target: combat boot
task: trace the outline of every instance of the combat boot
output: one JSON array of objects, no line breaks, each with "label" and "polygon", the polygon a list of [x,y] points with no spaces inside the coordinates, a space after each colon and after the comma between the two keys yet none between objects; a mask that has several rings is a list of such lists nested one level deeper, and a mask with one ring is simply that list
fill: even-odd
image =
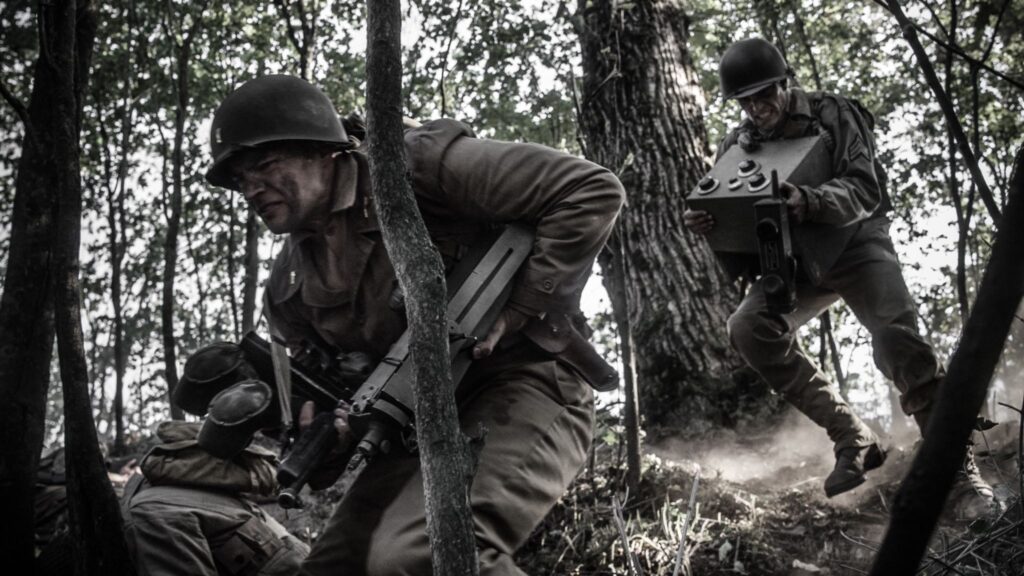
[{"label": "combat boot", "polygon": [[865,473],[881,466],[886,458],[886,452],[877,442],[864,447],[851,447],[840,449],[836,454],[836,464],[833,470],[826,479],[824,485],[826,496],[830,498],[854,488],[865,482]]},{"label": "combat boot", "polygon": [[973,448],[969,445],[964,461],[954,477],[954,482],[950,491],[949,500],[952,511],[958,520],[972,521],[993,513],[997,508],[994,498],[993,488],[984,480],[976,463]]},{"label": "combat boot", "polygon": [[[983,478],[974,456],[973,446],[969,441],[963,463],[955,474],[953,483],[947,500],[948,504],[947,512],[951,512],[957,520],[975,520],[992,513],[997,510],[992,487]],[[919,427],[923,437],[929,417],[929,411],[915,413],[913,416]]]}]

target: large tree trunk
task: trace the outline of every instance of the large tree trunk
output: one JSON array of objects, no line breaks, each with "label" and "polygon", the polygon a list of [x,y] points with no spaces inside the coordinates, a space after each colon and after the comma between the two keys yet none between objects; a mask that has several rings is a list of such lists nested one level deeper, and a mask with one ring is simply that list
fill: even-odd
[{"label": "large tree trunk", "polygon": [[640,0],[627,5],[605,0],[580,0],[579,9],[583,17],[581,36],[584,77],[579,119],[588,157],[616,172],[626,188],[628,205],[619,218],[636,376],[640,389],[640,405],[648,425],[692,431],[732,424],[752,406],[760,406],[768,393],[766,386],[739,386],[731,376],[742,363],[730,347],[725,328],[727,317],[737,302],[737,293],[721,271],[706,242],[683,228],[684,197],[707,169],[708,150],[701,109],[704,104],[687,48],[689,23],[678,3],[665,0]]},{"label": "large tree trunk", "polygon": [[414,365],[415,421],[425,496],[426,522],[431,545],[433,571],[437,576],[478,574],[478,563],[472,517],[469,502],[469,446],[459,427],[450,362],[446,307],[446,287],[441,257],[433,244],[417,207],[407,177],[401,106],[401,11],[399,0],[367,0],[367,111],[369,156],[373,198],[378,210],[384,242],[401,287],[406,295],[406,309],[411,335],[410,350]]}]

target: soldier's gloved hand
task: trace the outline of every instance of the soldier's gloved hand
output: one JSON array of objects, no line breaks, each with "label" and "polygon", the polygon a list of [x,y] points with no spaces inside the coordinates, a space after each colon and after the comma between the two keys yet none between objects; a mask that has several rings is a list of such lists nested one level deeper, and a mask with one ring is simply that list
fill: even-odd
[{"label": "soldier's gloved hand", "polygon": [[[353,440],[351,431],[347,419],[351,406],[342,400],[334,411],[334,427],[338,435],[338,445],[332,453],[344,453],[348,451],[351,446]],[[300,409],[299,418],[299,425],[300,431],[305,431],[311,424],[315,416],[315,404],[311,401],[306,401]]]},{"label": "soldier's gloved hand", "polygon": [[696,233],[702,234],[706,234],[710,232],[714,226],[714,220],[710,213],[700,210],[693,210],[687,209],[683,214],[684,224],[687,228]]},{"label": "soldier's gloved hand", "polygon": [[799,224],[806,220],[808,206],[807,199],[802,190],[787,181],[780,182],[780,191],[783,198],[785,198],[789,213],[795,224]]},{"label": "soldier's gloved hand", "polygon": [[490,356],[500,340],[506,335],[514,334],[523,328],[529,319],[527,315],[511,307],[506,307],[498,317],[486,338],[475,345],[473,349],[473,359],[481,359]]}]

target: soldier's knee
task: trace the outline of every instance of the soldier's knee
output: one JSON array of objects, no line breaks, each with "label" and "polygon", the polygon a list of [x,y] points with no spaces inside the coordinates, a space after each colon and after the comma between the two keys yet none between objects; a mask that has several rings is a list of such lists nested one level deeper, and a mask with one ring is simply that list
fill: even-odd
[{"label": "soldier's knee", "polygon": [[417,546],[401,538],[382,538],[374,540],[367,557],[367,576],[419,576],[432,573],[432,564],[429,546]]},{"label": "soldier's knee", "polygon": [[898,387],[904,391],[915,384],[925,383],[935,379],[940,371],[938,360],[931,346],[921,338],[916,329],[898,324],[890,324],[875,331],[872,335],[873,356],[876,366],[889,378],[895,381]]},{"label": "soldier's knee", "polygon": [[766,354],[774,354],[774,344],[791,340],[789,329],[784,320],[778,316],[762,314],[758,312],[737,311],[730,316],[727,322],[728,335],[733,346],[746,361],[751,364],[756,364],[756,359]]}]

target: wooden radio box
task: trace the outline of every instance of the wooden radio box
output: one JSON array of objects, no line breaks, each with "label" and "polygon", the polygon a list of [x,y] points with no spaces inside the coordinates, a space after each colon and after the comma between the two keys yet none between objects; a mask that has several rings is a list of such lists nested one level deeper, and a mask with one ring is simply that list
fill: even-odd
[{"label": "wooden radio box", "polygon": [[761,142],[756,150],[745,151],[737,144],[728,149],[709,172],[687,196],[687,205],[690,209],[708,211],[714,219],[714,226],[707,238],[713,250],[718,252],[758,254],[758,241],[755,230],[754,202],[772,197],[771,182],[771,170],[777,170],[779,182],[787,181],[795,185],[817,186],[832,178],[831,159],[821,135],[795,139]]}]

